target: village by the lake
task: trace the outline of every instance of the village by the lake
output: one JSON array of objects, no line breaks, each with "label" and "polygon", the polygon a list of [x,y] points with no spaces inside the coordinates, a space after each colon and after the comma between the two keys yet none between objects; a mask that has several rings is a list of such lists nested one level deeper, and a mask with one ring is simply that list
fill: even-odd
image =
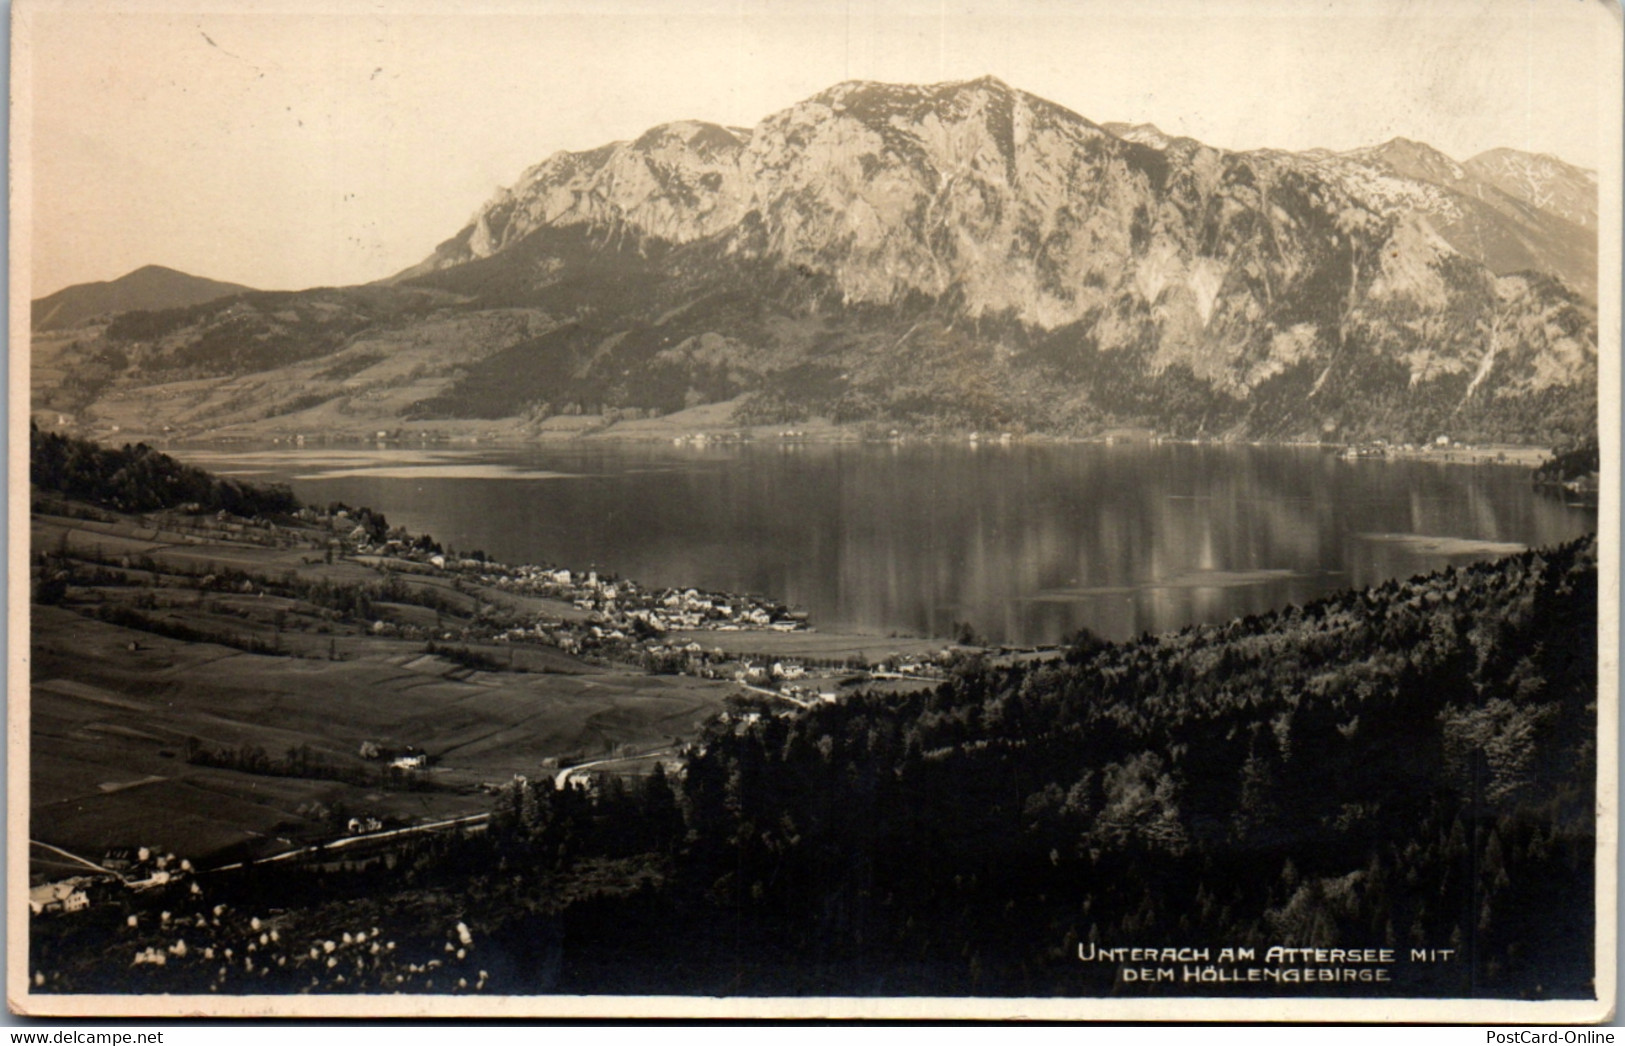
[{"label": "village by the lake", "polygon": [[1595,5],[1348,3],[1218,0],[1195,11],[1074,0],[1065,5],[642,5],[197,10],[19,0],[13,23],[13,526],[9,1005],[28,1016],[668,1017],[1587,1022],[1612,1016],[1617,766],[1618,384],[1619,93],[1625,44]]}]

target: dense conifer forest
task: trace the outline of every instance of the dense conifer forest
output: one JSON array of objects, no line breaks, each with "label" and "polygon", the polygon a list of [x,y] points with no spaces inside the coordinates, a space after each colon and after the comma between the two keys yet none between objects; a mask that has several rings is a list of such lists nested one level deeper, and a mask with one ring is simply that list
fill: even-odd
[{"label": "dense conifer forest", "polygon": [[1555,449],[1551,458],[1544,462],[1534,470],[1534,481],[1537,487],[1550,486],[1559,486],[1592,477],[1595,485],[1595,477],[1601,467],[1599,441],[1594,435],[1568,443]]},{"label": "dense conifer forest", "polygon": [[301,506],[287,487],[253,484],[215,476],[203,469],[185,464],[142,443],[115,448],[103,447],[91,441],[40,429],[30,424],[30,482],[36,490],[131,513],[190,506],[197,511],[225,511],[234,515],[251,516],[293,512]]},{"label": "dense conifer forest", "polygon": [[973,659],[937,691],[906,697],[868,697],[791,718],[764,715],[747,725],[719,724],[690,760],[683,786],[692,839],[685,867],[749,929],[837,969],[848,962],[892,978],[918,971],[908,989],[1029,994],[1113,988],[1078,968],[1074,946],[1284,945],[1338,947],[1451,948],[1468,961],[1406,972],[1409,989],[1451,994],[1585,993],[1589,963],[1596,739],[1595,543],[1585,541],[1334,597],[1260,617],[1117,645],[1076,645],[1061,664],[1002,669]]}]

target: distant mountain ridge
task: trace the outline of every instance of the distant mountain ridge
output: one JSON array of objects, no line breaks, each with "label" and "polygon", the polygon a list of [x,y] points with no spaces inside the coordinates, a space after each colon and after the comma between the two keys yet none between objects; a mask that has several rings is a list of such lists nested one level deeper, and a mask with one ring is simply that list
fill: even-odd
[{"label": "distant mountain ridge", "polygon": [[[731,400],[735,423],[793,423],[810,416],[935,428],[1010,428],[1080,434],[1123,423],[1206,437],[1431,439],[1434,434],[1540,442],[1595,429],[1595,177],[1555,160],[1498,150],[1462,163],[1403,138],[1355,152],[1225,151],[1148,126],[1102,125],[990,77],[936,85],[841,83],[746,129],[685,120],[585,152],[560,152],[528,170],[422,261],[378,286],[206,305],[109,332],[114,390],[207,377],[223,385],[170,387],[164,408],[190,427],[249,423],[321,428],[351,417],[412,423],[589,414],[638,417]],[[60,403],[95,410],[100,388]],[[449,333],[481,330],[476,342]]]},{"label": "distant mountain ridge", "polygon": [[199,277],[158,265],[146,265],[114,280],[76,284],[31,302],[31,325],[36,330],[60,329],[74,326],[92,318],[133,310],[151,310],[188,306],[252,290],[247,286]]},{"label": "distant mountain ridge", "polygon": [[1575,167],[1547,154],[1531,154],[1503,148],[1486,151],[1466,161],[1465,166],[1476,178],[1530,204],[1588,229],[1595,230],[1598,223],[1597,172]]},{"label": "distant mountain ridge", "polygon": [[1425,144],[1397,137],[1380,146],[1339,154],[1376,171],[1390,173],[1445,190],[1443,197],[1431,196],[1420,207],[1440,235],[1458,252],[1480,262],[1499,275],[1528,270],[1552,272],[1594,302],[1597,290],[1596,207],[1596,175],[1549,157],[1494,149],[1459,164]]},{"label": "distant mountain ridge", "polygon": [[[1171,138],[1152,125],[1098,124],[990,78],[922,87],[855,82],[838,85],[747,130],[688,121],[658,126],[631,143],[615,143],[582,153],[561,152],[532,168],[481,208],[468,225],[403,279],[500,253],[539,228],[616,222],[637,228],[641,234],[680,244],[727,231],[754,211],[767,217],[814,186],[853,193],[860,212],[846,217],[854,231],[889,186],[875,177],[896,174],[882,160],[907,155],[917,171],[945,175],[957,167],[973,181],[989,170],[967,151],[968,139],[932,141],[928,128],[965,130],[981,120],[1006,121],[1003,131],[986,122],[981,130],[1007,136],[1002,144],[984,142],[1015,160],[1018,134],[1024,156],[1043,166],[1073,156],[1093,134],[1164,151],[1178,142],[1204,153],[1220,153],[1190,139]],[[1398,137],[1381,146],[1336,154],[1317,149],[1300,155],[1272,150],[1221,155],[1271,159],[1312,171],[1382,213],[1426,216],[1454,249],[1502,274],[1529,269],[1554,273],[1589,297],[1595,298],[1596,175],[1552,158],[1496,149],[1460,164],[1429,146]],[[1001,179],[1019,203],[1043,205],[1009,177]],[[815,173],[804,168],[813,157],[838,160]],[[829,244],[807,244],[813,254]]]}]

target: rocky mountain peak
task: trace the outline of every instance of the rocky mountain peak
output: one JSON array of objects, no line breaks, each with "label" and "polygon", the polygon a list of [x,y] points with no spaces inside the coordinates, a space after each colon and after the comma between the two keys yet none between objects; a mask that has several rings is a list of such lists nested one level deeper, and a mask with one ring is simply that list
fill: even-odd
[{"label": "rocky mountain peak", "polygon": [[648,154],[692,155],[702,160],[734,157],[742,147],[749,136],[709,122],[688,120],[664,124],[651,128],[632,143],[632,149]]},{"label": "rocky mountain peak", "polygon": [[1402,137],[1395,137],[1379,146],[1353,150],[1348,154],[1364,160],[1382,164],[1401,176],[1442,185],[1458,182],[1468,177],[1464,168],[1446,154],[1426,144]]},{"label": "rocky mountain peak", "polygon": [[960,105],[993,99],[1009,100],[1022,93],[1014,90],[997,77],[988,75],[974,79],[921,85],[860,80],[844,81],[812,96],[802,104],[822,105],[863,118],[888,118],[895,115],[919,116],[923,107]]},{"label": "rocky mountain peak", "polygon": [[[731,232],[748,213],[764,219],[765,234],[738,249],[770,253],[825,272],[833,254],[851,254],[834,272],[846,292],[856,300],[889,300],[918,289],[940,294],[955,282],[958,263],[973,255],[996,267],[1006,252],[984,250],[968,240],[1015,219],[1042,226],[1056,203],[1055,189],[1082,176],[1081,170],[1057,171],[1106,156],[1118,143],[1079,115],[989,77],[929,85],[845,81],[767,118],[747,133],[695,120],[655,126],[630,143],[614,143],[589,152],[554,154],[483,206],[459,234],[400,279],[495,255],[542,227],[611,226],[677,244]],[[1013,288],[986,298],[986,308],[1008,308],[1019,293]],[[951,236],[930,233],[929,224],[959,230]],[[1099,146],[1084,156],[1079,148],[1093,138]],[[1034,191],[1054,198],[1031,200]]]},{"label": "rocky mountain peak", "polygon": [[1473,156],[1464,165],[1475,177],[1509,195],[1535,207],[1550,212],[1593,232],[1597,229],[1597,172],[1577,167],[1547,154],[1534,154],[1508,148],[1497,148]]},{"label": "rocky mountain peak", "polygon": [[1134,142],[1159,150],[1165,149],[1175,140],[1155,125],[1150,123],[1131,124],[1120,122],[1112,122],[1101,125],[1106,131],[1123,140]]},{"label": "rocky mountain peak", "polygon": [[985,76],[977,79],[925,85],[896,84],[867,81],[845,81],[765,120],[763,125],[796,126],[833,118],[852,121],[887,139],[902,142],[917,138],[915,128],[975,124],[994,134],[1011,137],[1015,123],[1063,123],[1098,133],[1100,129],[1077,114],[1031,94],[1012,88],[994,76]]}]

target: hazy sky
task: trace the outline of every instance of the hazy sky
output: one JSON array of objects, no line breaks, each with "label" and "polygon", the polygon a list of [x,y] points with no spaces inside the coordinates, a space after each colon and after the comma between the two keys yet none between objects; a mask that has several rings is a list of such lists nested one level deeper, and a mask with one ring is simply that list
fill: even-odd
[{"label": "hazy sky", "polygon": [[[248,3],[100,0],[93,4],[17,0],[14,133],[32,133],[17,183],[32,196],[32,297],[154,263],[268,289],[373,281],[422,259],[496,190],[557,149],[587,149],[673,119],[694,118],[747,126],[844,78],[926,83],[992,74],[1098,121],[1142,121],[1222,147],[1352,148],[1400,135],[1430,142],[1460,160],[1502,144],[1597,167],[1605,57],[1620,31],[1609,0],[1004,0],[719,0],[715,3],[539,0],[501,4],[289,2]],[[25,196],[13,221],[28,220]]]}]

